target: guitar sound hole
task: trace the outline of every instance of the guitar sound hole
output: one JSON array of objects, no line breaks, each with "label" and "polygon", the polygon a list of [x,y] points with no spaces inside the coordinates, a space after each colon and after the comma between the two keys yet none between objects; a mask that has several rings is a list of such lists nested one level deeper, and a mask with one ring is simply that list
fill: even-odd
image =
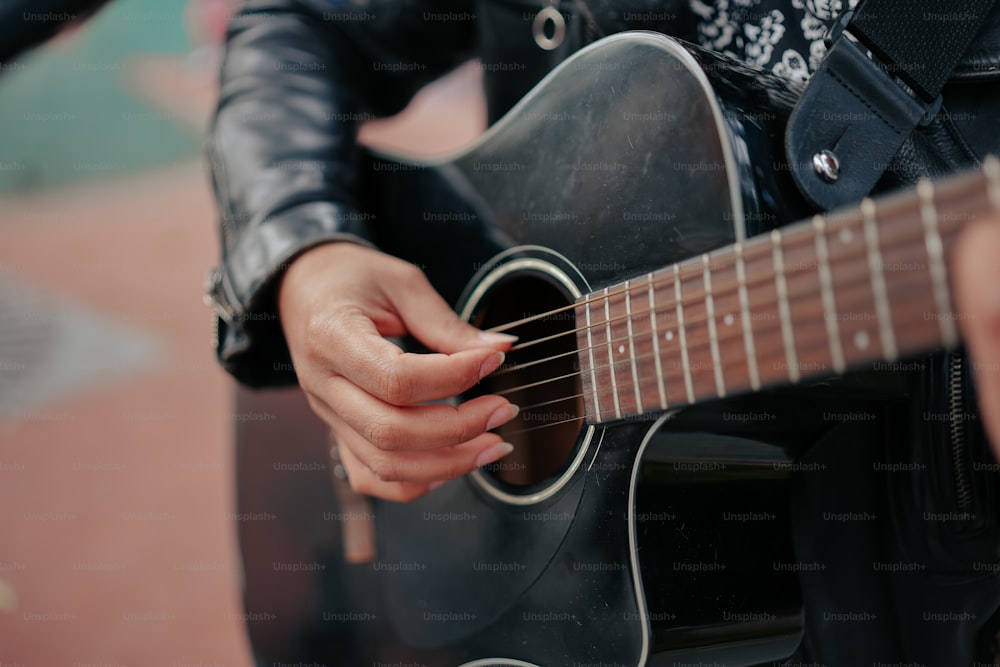
[{"label": "guitar sound hole", "polygon": [[467,397],[499,393],[521,408],[518,417],[494,431],[514,446],[514,451],[502,460],[481,469],[484,477],[505,492],[528,494],[556,479],[571,465],[583,423],[582,402],[576,346],[575,317],[571,298],[561,286],[556,286],[543,273],[519,272],[498,281],[476,305],[470,321],[479,328],[487,329],[518,321],[518,326],[502,329],[519,338],[498,371],[483,380]]}]

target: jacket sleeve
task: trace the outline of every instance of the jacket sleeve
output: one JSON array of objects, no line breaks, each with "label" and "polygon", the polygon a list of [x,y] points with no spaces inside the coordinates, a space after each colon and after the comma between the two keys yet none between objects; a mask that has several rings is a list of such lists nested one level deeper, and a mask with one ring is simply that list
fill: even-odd
[{"label": "jacket sleeve", "polygon": [[68,26],[81,23],[102,7],[109,0],[6,0],[0,3],[0,63],[8,63],[22,55],[24,51],[37,46],[49,39]]},{"label": "jacket sleeve", "polygon": [[207,152],[221,220],[222,264],[210,274],[206,290],[217,320],[216,350],[222,366],[241,382],[254,386],[294,383],[296,379],[277,315],[275,288],[282,271],[297,254],[329,240],[371,244],[367,218],[357,202],[359,155],[355,142],[360,121],[400,111],[420,87],[473,55],[475,40],[474,15],[461,0],[249,0],[230,22],[218,106],[207,140]]}]

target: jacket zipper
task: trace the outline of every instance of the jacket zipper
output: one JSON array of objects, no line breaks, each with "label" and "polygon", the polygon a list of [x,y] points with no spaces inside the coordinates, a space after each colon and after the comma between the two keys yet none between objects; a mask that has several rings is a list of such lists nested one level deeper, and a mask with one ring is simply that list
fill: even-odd
[{"label": "jacket zipper", "polygon": [[212,308],[212,318],[211,341],[212,349],[219,350],[220,320],[231,324],[235,315],[232,308],[228,304],[224,296],[223,276],[221,268],[213,268],[206,279],[205,289],[203,297],[204,303]]},{"label": "jacket zipper", "polygon": [[965,434],[965,403],[963,394],[964,376],[963,370],[964,361],[962,352],[956,351],[949,354],[949,389],[948,404],[950,415],[951,450],[956,496],[959,514],[968,515],[972,509],[972,493],[970,482],[968,443]]}]

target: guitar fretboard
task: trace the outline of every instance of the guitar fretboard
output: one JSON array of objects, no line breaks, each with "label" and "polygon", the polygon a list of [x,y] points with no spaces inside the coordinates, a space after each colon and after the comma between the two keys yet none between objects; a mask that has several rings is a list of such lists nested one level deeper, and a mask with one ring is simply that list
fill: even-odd
[{"label": "guitar fretboard", "polygon": [[857,209],[792,225],[581,297],[575,306],[580,367],[587,422],[607,422],[774,385],[837,374],[881,360],[888,362],[942,345],[953,346],[958,340],[959,313],[954,311],[948,279],[950,248],[963,225],[989,210],[1000,210],[1000,164],[991,160],[982,172],[934,184],[924,180],[914,191],[875,201],[866,199]]}]

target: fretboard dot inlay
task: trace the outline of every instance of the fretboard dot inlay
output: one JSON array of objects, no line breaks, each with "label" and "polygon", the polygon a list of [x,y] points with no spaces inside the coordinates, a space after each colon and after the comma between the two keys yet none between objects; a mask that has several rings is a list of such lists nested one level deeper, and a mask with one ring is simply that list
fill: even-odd
[{"label": "fretboard dot inlay", "polygon": [[620,345],[618,349],[619,353],[623,354],[625,351],[625,347],[624,345]]},{"label": "fretboard dot inlay", "polygon": [[668,341],[672,341],[674,337],[674,333],[671,331],[667,331],[665,334],[665,339]]},{"label": "fretboard dot inlay", "polygon": [[724,323],[728,326],[732,326],[735,320],[734,321],[734,316],[731,314],[726,314],[724,318]]},{"label": "fretboard dot inlay", "polygon": [[867,332],[862,330],[857,332],[854,337],[854,343],[856,347],[860,350],[866,350],[870,343],[870,338]]},{"label": "fretboard dot inlay", "polygon": [[839,237],[840,241],[845,244],[849,244],[853,239],[853,233],[850,229],[846,227],[840,230]]}]

